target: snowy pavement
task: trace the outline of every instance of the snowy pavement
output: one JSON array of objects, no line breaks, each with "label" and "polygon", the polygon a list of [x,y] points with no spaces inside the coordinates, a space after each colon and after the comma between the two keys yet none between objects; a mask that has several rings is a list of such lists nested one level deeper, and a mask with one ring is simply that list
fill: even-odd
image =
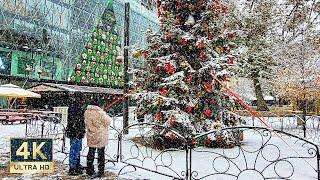
[{"label": "snowy pavement", "polygon": [[[221,149],[197,148],[192,150],[191,166],[193,171],[193,178],[199,178],[207,176],[205,179],[244,179],[251,177],[255,177],[255,179],[272,178],[278,174],[283,177],[291,176],[289,179],[317,179],[317,174],[313,168],[316,168],[316,161],[312,154],[309,145],[297,140],[293,138],[283,137],[293,149],[292,149],[279,138],[272,135],[269,140],[258,131],[248,130],[244,135],[245,139],[241,148],[237,147],[230,149]],[[183,177],[186,165],[186,155],[184,151],[178,151],[164,152],[134,144],[130,139],[140,133],[137,128],[129,129],[129,135],[124,136],[122,144],[122,161],[163,173]],[[9,141],[11,137],[25,137],[25,124],[20,125],[0,125],[0,166],[7,166],[9,161]],[[151,172],[139,169],[131,173],[126,172],[133,171],[133,167],[127,167],[122,170],[125,165],[124,163],[112,163],[110,162],[106,164],[106,171],[117,174],[121,169],[121,173],[127,173],[119,176],[119,179],[173,179],[168,177],[159,175]],[[116,160],[118,149],[117,133],[116,130],[111,130],[110,139],[107,151],[107,159]],[[62,153],[54,153],[54,160],[58,162],[68,163],[68,158],[66,154]],[[55,149],[61,151],[62,141],[57,139],[55,141]],[[88,149],[84,147],[81,155],[85,156]],[[209,176],[209,175],[218,172],[225,172],[221,175]],[[81,161],[84,166],[86,163],[86,158],[82,156]],[[69,144],[68,139],[66,139],[66,150],[68,150]],[[267,143],[261,148],[262,142]],[[82,143],[86,145],[86,138]],[[121,122],[119,117],[116,121]],[[294,158],[299,156],[301,158]]]}]

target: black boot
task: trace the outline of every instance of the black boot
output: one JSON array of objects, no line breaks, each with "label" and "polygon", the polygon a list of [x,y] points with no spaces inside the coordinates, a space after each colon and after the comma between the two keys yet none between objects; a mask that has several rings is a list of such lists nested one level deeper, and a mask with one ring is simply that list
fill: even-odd
[{"label": "black boot", "polygon": [[94,163],[95,148],[93,148],[89,147],[89,150],[87,156],[87,166],[86,173],[87,175],[92,176],[95,174],[94,170],[93,161]]},{"label": "black boot", "polygon": [[83,167],[80,163],[78,166],[77,164],[77,169],[78,169],[82,171],[83,171],[87,168]]},{"label": "black boot", "polygon": [[98,148],[98,170],[97,177],[102,177],[104,175],[105,163],[105,149],[104,147],[102,148]]},{"label": "black boot", "polygon": [[92,177],[95,178],[99,178],[104,176],[104,171],[98,171],[98,173],[97,173]]},{"label": "black boot", "polygon": [[86,174],[89,176],[93,176],[95,173],[94,168],[87,168],[86,170]]},{"label": "black boot", "polygon": [[69,170],[69,174],[70,176],[74,176],[81,175],[83,173],[82,170],[80,170],[76,168],[70,168]]}]

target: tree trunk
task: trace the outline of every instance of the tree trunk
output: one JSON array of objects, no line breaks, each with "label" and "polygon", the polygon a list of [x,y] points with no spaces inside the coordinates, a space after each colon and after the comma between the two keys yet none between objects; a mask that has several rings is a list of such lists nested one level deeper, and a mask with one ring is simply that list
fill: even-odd
[{"label": "tree trunk", "polygon": [[258,78],[253,78],[254,87],[255,93],[257,100],[257,111],[269,111],[269,109],[263,97],[263,93],[262,92],[260,83]]}]

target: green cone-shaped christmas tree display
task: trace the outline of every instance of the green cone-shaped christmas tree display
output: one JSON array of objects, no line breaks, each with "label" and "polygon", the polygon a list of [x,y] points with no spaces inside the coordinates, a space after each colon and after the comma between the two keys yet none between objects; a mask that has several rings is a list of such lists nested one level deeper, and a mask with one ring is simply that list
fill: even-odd
[{"label": "green cone-shaped christmas tree display", "polygon": [[74,70],[71,75],[70,80],[79,83],[90,84],[94,84],[108,86],[114,88],[118,88],[123,86],[123,58],[121,55],[121,51],[119,38],[117,33],[115,29],[115,19],[113,11],[111,5],[111,8],[107,8],[103,14],[103,15],[98,21],[98,25],[94,29],[92,36],[88,41],[85,48],[82,52],[81,56],[78,61]]}]

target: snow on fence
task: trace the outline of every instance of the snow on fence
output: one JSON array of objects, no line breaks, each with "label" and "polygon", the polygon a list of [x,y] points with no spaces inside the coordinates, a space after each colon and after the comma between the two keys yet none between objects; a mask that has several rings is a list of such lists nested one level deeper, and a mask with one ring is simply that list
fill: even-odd
[{"label": "snow on fence", "polygon": [[[218,132],[214,131],[198,135],[190,139],[186,139],[174,131],[165,127],[149,123],[132,124],[128,128],[129,134],[125,134],[125,129],[114,128],[115,124],[110,128],[109,143],[106,152],[106,156],[107,162],[114,166],[113,170],[117,172],[120,177],[139,177],[151,179],[157,179],[161,176],[162,179],[246,179],[254,177],[257,179],[320,179],[319,165],[320,157],[319,152],[319,148],[316,144],[296,135],[291,134],[280,130],[276,130],[297,153],[296,153],[276,136],[272,130],[262,127],[247,126],[226,128],[220,131],[226,131],[239,130],[243,131],[244,141],[232,148],[217,148],[197,147],[193,144],[195,139],[207,136]],[[64,126],[58,123],[52,122],[42,122],[39,121],[28,124],[26,136],[31,137],[50,137],[54,138],[55,144],[55,156],[62,162],[67,163],[69,145],[68,140],[64,135]],[[175,134],[179,137],[179,143],[185,144],[183,146],[167,149],[160,148],[154,145],[162,142],[156,142],[151,138],[150,134],[154,128],[162,128]],[[82,152],[82,156],[86,156],[88,149],[85,145],[87,140],[84,139]],[[286,126],[282,126],[284,131]]]},{"label": "snow on fence", "polygon": [[[277,117],[279,116],[275,115],[271,117],[263,117],[263,118],[271,127],[275,129],[293,134],[306,139],[310,141],[315,143],[320,146],[320,116],[307,116],[304,120],[302,115],[292,114],[288,114],[288,115],[281,117]],[[258,118],[251,117],[245,116],[247,117],[240,117],[246,120],[247,122],[253,126],[264,127],[264,125],[260,123],[257,119]]]}]

